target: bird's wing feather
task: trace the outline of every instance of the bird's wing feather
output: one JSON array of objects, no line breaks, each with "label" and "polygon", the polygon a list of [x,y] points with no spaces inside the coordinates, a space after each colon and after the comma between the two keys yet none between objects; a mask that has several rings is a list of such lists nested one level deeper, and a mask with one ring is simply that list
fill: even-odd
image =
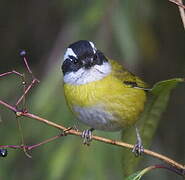
[{"label": "bird's wing feather", "polygon": [[122,81],[123,81],[123,84],[127,86],[133,87],[146,88],[148,87],[148,85],[138,77],[133,74],[125,69],[124,67],[115,61],[113,60],[109,60],[111,64],[113,69],[112,73],[114,73],[114,77],[115,76]]}]

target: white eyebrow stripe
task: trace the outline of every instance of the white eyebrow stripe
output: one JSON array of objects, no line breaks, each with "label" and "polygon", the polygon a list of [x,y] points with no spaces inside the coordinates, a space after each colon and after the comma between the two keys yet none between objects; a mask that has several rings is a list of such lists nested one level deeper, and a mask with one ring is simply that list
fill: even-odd
[{"label": "white eyebrow stripe", "polygon": [[67,49],[64,55],[64,62],[68,57],[70,60],[69,56],[74,56],[72,57],[79,58],[77,56],[71,48],[67,48]]},{"label": "white eyebrow stripe", "polygon": [[93,50],[94,54],[96,53],[97,49],[96,50],[95,46],[93,42],[89,41],[90,44]]}]

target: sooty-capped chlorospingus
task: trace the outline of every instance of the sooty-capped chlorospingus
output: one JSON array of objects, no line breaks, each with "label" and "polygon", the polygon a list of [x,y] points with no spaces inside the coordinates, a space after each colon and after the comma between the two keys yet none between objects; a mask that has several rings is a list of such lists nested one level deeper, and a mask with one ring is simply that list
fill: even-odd
[{"label": "sooty-capped chlorospingus", "polygon": [[[83,132],[84,143],[88,144],[91,139],[92,131],[93,129],[108,131],[118,131],[135,124],[144,108],[146,97],[145,89],[146,85],[142,80],[128,71],[121,65],[117,62],[108,58],[99,50],[95,46],[91,41],[81,40],[68,46],[68,47],[64,55],[64,60],[62,66],[64,85],[64,92],[67,103],[72,111],[80,121],[91,127],[92,128]],[[136,151],[142,152],[142,147],[140,137],[136,130],[138,140],[134,150]]]}]

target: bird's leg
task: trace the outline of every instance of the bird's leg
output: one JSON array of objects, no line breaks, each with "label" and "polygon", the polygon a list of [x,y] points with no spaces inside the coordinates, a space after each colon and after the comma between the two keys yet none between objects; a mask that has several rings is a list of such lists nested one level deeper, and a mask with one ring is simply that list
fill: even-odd
[{"label": "bird's leg", "polygon": [[135,153],[136,157],[137,156],[141,155],[142,152],[144,152],[144,148],[143,147],[141,138],[139,132],[138,128],[135,126],[136,132],[136,137],[137,139],[136,144],[135,144],[133,149],[132,152]]},{"label": "bird's leg", "polygon": [[94,128],[90,128],[90,129],[85,130],[82,132],[83,144],[86,145],[90,145],[90,143],[92,139],[92,131],[96,130]]}]

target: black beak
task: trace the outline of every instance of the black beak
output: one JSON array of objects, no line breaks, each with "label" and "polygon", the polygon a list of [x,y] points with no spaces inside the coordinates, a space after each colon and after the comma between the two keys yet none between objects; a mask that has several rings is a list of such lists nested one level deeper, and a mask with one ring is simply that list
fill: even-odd
[{"label": "black beak", "polygon": [[83,66],[87,69],[91,68],[94,64],[93,62],[93,58],[87,58],[84,60],[82,60]]}]

